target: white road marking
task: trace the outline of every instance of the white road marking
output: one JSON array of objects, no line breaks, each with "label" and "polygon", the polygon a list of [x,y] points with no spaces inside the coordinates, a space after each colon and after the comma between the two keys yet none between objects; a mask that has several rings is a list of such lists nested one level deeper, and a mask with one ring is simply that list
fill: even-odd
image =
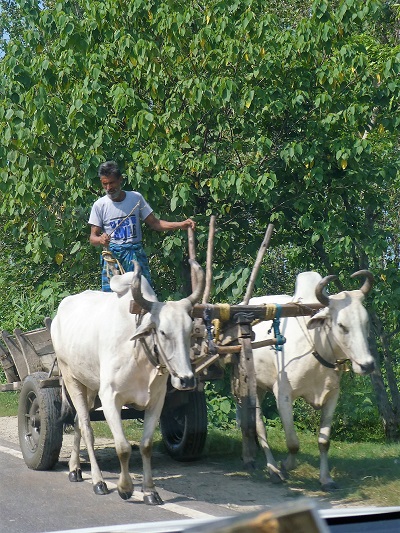
[{"label": "white road marking", "polygon": [[20,458],[18,459],[23,459],[23,456],[21,452],[13,449],[1,446],[0,447],[0,452],[6,453],[15,457]]},{"label": "white road marking", "polygon": [[[163,502],[165,503],[157,508],[172,512],[179,515],[194,519],[202,519],[215,518],[215,515],[213,515],[199,511],[173,503]],[[2,452],[23,460],[23,456],[21,452],[8,447],[0,446],[0,452]],[[132,498],[138,501],[143,501],[143,494],[138,491],[134,491]],[[109,489],[110,488],[117,489],[117,484],[111,481],[107,480],[106,482]],[[91,479],[86,477],[83,481],[91,484]],[[61,471],[61,473],[68,475],[68,471]]]}]

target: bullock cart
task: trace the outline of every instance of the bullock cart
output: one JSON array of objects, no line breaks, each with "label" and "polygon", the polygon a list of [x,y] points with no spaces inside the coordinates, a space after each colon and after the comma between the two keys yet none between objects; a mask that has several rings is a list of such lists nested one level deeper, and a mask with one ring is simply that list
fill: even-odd
[{"label": "bullock cart", "polygon": [[[231,368],[232,391],[239,405],[241,414],[240,421],[244,444],[248,443],[249,449],[243,449],[245,457],[255,457],[256,431],[255,427],[256,385],[252,350],[267,345],[275,346],[278,351],[285,340],[279,333],[279,319],[285,317],[313,315],[322,305],[297,303],[258,305],[248,305],[255,279],[272,232],[272,225],[268,228],[251,275],[245,298],[240,305],[216,304],[207,303],[211,282],[212,240],[212,222],[211,218],[206,277],[206,287],[201,304],[195,304],[192,311],[193,327],[191,350],[191,360],[197,379],[197,386],[195,391],[178,391],[169,386],[160,422],[162,439],[170,456],[179,461],[195,460],[201,456],[207,436],[207,411],[204,383],[208,381],[222,379],[227,365]],[[61,381],[50,333],[51,320],[46,318],[45,327],[26,332],[16,329],[12,334],[3,330],[0,345],[0,361],[8,382],[0,386],[0,391],[20,390],[18,418],[19,440],[24,459],[28,467],[39,470],[51,469],[56,463],[62,446],[63,426],[58,423],[61,407]],[[275,338],[255,343],[252,325],[261,321],[271,321]],[[141,419],[144,413],[126,405],[120,415],[125,419]],[[101,408],[91,412],[91,420],[105,420]],[[194,260],[193,235],[189,233],[189,255]],[[163,366],[157,358],[149,354],[149,358],[154,365]]]},{"label": "bullock cart", "polygon": [[[19,441],[25,462],[29,468],[40,470],[50,469],[57,463],[62,444],[63,434],[63,426],[58,422],[61,412],[61,380],[50,334],[51,321],[48,317],[45,321],[45,327],[25,332],[16,328],[12,334],[3,330],[0,345],[0,362],[8,383],[0,385],[0,392],[19,391],[18,424]],[[177,460],[186,461],[198,458],[201,454],[205,443],[207,431],[207,414],[205,396],[201,388],[193,391],[180,391],[182,394],[174,394],[171,386],[166,398],[161,420],[161,433],[168,452]],[[135,409],[131,406],[126,406],[121,413],[122,419],[142,419],[144,413]],[[101,407],[91,412],[91,421],[100,421],[105,419]]]},{"label": "bullock cart", "polygon": [[[160,422],[162,438],[168,452],[175,460],[186,461],[201,457],[207,434],[207,408],[203,388],[206,381],[222,379],[226,364],[232,364],[232,388],[241,408],[241,430],[250,437],[248,442],[255,442],[255,380],[252,350],[263,345],[281,345],[284,341],[275,322],[276,335],[274,339],[257,343],[253,342],[252,324],[256,321],[278,320],[277,317],[311,315],[322,306],[318,304],[246,305],[206,304],[194,305],[192,313],[194,319],[191,357],[198,383],[195,391],[176,391],[171,388],[167,394]],[[63,428],[58,422],[61,405],[61,389],[60,378],[49,329],[51,320],[46,318],[45,327],[26,332],[16,329],[12,334],[3,330],[0,345],[0,361],[8,383],[0,385],[0,391],[20,391],[18,415],[18,429],[21,451],[28,467],[39,470],[50,469],[57,463],[62,444]],[[120,415],[125,419],[141,419],[144,413],[127,406]],[[104,420],[103,412],[99,409],[91,412],[91,421]]]}]

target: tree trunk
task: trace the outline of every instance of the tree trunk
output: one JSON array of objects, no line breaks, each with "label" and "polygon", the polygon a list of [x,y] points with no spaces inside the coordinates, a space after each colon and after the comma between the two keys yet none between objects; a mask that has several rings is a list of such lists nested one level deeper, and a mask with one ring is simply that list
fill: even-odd
[{"label": "tree trunk", "polygon": [[[386,436],[389,441],[398,441],[400,438],[400,395],[393,369],[393,362],[389,345],[389,342],[381,321],[374,311],[370,314],[373,332],[370,341],[370,347],[377,364],[377,368],[371,376],[371,380],[376,396],[379,412],[383,421]],[[387,380],[392,402],[390,402],[389,396],[384,383],[380,369],[380,359],[377,344],[378,337],[381,344],[381,351],[383,355],[383,361],[386,372]]]}]

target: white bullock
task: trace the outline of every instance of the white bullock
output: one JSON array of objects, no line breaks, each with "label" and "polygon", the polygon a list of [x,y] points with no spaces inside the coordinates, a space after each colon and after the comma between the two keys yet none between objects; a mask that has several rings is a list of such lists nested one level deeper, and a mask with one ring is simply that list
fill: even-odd
[{"label": "white bullock", "polygon": [[[154,505],[163,503],[154,486],[151,467],[151,458],[153,435],[163,407],[169,373],[173,387],[180,389],[192,389],[195,385],[190,359],[190,344],[192,328],[191,310],[195,302],[200,298],[204,288],[204,274],[200,266],[193,260],[192,265],[196,272],[197,284],[193,294],[179,301],[158,302],[154,292],[141,274],[139,265],[135,262],[135,271],[112,277],[110,285],[113,292],[89,291],[65,298],[61,303],[51,326],[51,336],[64,385],[77,412],[74,445],[69,462],[69,481],[82,481],[79,454],[81,431],[85,441],[90,461],[93,489],[96,494],[107,494],[108,490],[94,454],[94,440],[89,414],[99,396],[107,423],[112,432],[121,470],[117,486],[119,495],[124,499],[129,499],[133,492],[133,484],[129,472],[129,462],[131,447],[125,436],[121,420],[122,406],[129,405],[145,412],[143,434],[140,444],[140,450],[143,466],[143,491],[145,504]],[[132,296],[137,305],[148,311],[145,315],[129,313]]]},{"label": "white bullock", "polygon": [[[324,307],[313,316],[285,318],[281,320],[281,334],[287,339],[281,352],[272,347],[257,348],[253,351],[257,388],[256,430],[259,442],[266,456],[269,473],[274,482],[285,478],[286,471],[295,468],[299,442],[295,429],[293,417],[293,401],[297,398],[301,397],[316,409],[321,409],[321,416],[318,440],[320,453],[320,481],[322,489],[328,491],[336,487],[329,471],[328,460],[331,426],[339,395],[339,389],[343,361],[350,360],[355,374],[370,374],[374,369],[374,361],[368,346],[369,322],[367,312],[362,304],[365,296],[372,287],[373,278],[371,273],[365,270],[354,273],[352,277],[361,275],[366,277],[363,285],[360,290],[344,291],[328,297],[323,290],[335,276],[328,276],[323,279],[317,272],[305,272],[298,275],[294,296],[270,296],[251,299],[249,303],[254,304],[300,302],[305,304],[321,302]],[[284,429],[289,455],[279,469],[269,447],[260,407],[267,390],[273,392]],[[261,341],[270,337],[267,324],[262,322],[254,326],[255,341]],[[244,458],[245,462],[251,463],[251,458]]]}]

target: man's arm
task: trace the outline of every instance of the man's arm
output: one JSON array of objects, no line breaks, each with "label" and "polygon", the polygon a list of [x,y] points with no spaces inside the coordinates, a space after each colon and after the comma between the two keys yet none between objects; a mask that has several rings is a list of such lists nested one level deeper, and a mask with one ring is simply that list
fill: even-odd
[{"label": "man's arm", "polygon": [[102,233],[102,229],[100,227],[93,225],[91,225],[91,230],[90,237],[89,239],[91,244],[95,246],[108,246],[110,242],[110,236],[105,233]]},{"label": "man's arm", "polygon": [[195,222],[189,218],[183,221],[179,222],[171,222],[159,219],[152,213],[147,216],[144,220],[147,226],[156,231],[166,231],[171,230],[186,229],[190,228],[195,229]]}]

